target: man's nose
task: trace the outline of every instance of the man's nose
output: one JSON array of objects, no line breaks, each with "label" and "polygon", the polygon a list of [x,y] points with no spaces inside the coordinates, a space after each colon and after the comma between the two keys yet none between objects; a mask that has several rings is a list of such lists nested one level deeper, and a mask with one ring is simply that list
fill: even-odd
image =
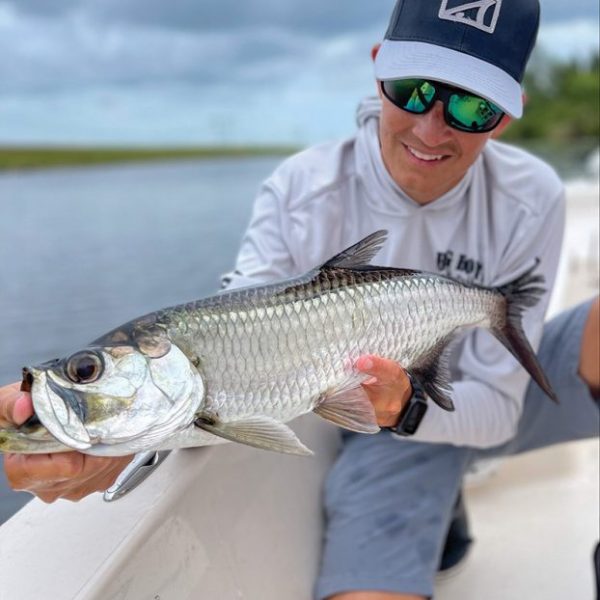
[{"label": "man's nose", "polygon": [[433,148],[451,139],[453,134],[451,129],[446,123],[444,119],[444,108],[442,102],[436,101],[432,109],[422,115],[416,115],[413,131],[414,135],[427,146]]}]

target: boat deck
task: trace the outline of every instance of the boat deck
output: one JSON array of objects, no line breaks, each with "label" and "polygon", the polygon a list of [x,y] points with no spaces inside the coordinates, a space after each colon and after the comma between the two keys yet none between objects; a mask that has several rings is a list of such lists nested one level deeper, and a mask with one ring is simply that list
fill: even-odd
[{"label": "boat deck", "polygon": [[462,569],[455,576],[439,582],[436,591],[436,600],[508,600],[526,598],[553,600],[577,599],[590,600],[594,597],[592,554],[600,538],[599,444],[597,439],[556,446],[505,459],[483,484],[467,488],[465,498],[475,541]]}]

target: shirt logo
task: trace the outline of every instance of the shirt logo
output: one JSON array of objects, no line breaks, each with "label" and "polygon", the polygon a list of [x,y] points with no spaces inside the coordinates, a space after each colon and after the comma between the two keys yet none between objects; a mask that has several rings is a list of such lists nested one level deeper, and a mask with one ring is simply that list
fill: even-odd
[{"label": "shirt logo", "polygon": [[484,272],[482,263],[476,259],[470,258],[464,253],[458,253],[451,250],[437,253],[437,267],[440,272],[446,275],[465,283],[483,283]]},{"label": "shirt logo", "polygon": [[488,33],[493,33],[499,16],[502,0],[479,0],[471,2],[459,2],[456,0],[442,0],[438,16],[441,20],[447,20],[466,24]]}]

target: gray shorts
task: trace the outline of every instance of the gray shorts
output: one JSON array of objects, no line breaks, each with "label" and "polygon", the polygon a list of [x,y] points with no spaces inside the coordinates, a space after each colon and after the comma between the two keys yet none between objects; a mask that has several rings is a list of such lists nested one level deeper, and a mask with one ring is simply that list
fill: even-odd
[{"label": "gray shorts", "polygon": [[428,596],[433,594],[434,579],[453,509],[466,469],[475,458],[517,453],[561,442],[599,436],[600,410],[577,373],[582,330],[590,306],[588,302],[556,317],[546,325],[538,354],[540,361],[561,401],[560,406],[550,403],[535,384],[529,385],[517,436],[503,446],[482,451],[466,447],[395,440],[388,432],[375,435],[352,434],[345,437],[343,448],[326,481],[324,500],[327,521],[325,533],[321,572],[316,584],[315,598],[323,599],[335,593],[353,590],[374,590]]}]

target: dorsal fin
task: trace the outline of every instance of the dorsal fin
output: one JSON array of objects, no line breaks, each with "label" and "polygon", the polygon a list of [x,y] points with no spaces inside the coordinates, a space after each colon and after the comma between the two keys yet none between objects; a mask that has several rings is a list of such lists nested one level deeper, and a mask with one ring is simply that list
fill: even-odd
[{"label": "dorsal fin", "polygon": [[377,254],[387,237],[387,230],[378,230],[335,256],[326,262],[322,268],[342,268],[349,269],[358,268],[369,264],[372,258]]}]

